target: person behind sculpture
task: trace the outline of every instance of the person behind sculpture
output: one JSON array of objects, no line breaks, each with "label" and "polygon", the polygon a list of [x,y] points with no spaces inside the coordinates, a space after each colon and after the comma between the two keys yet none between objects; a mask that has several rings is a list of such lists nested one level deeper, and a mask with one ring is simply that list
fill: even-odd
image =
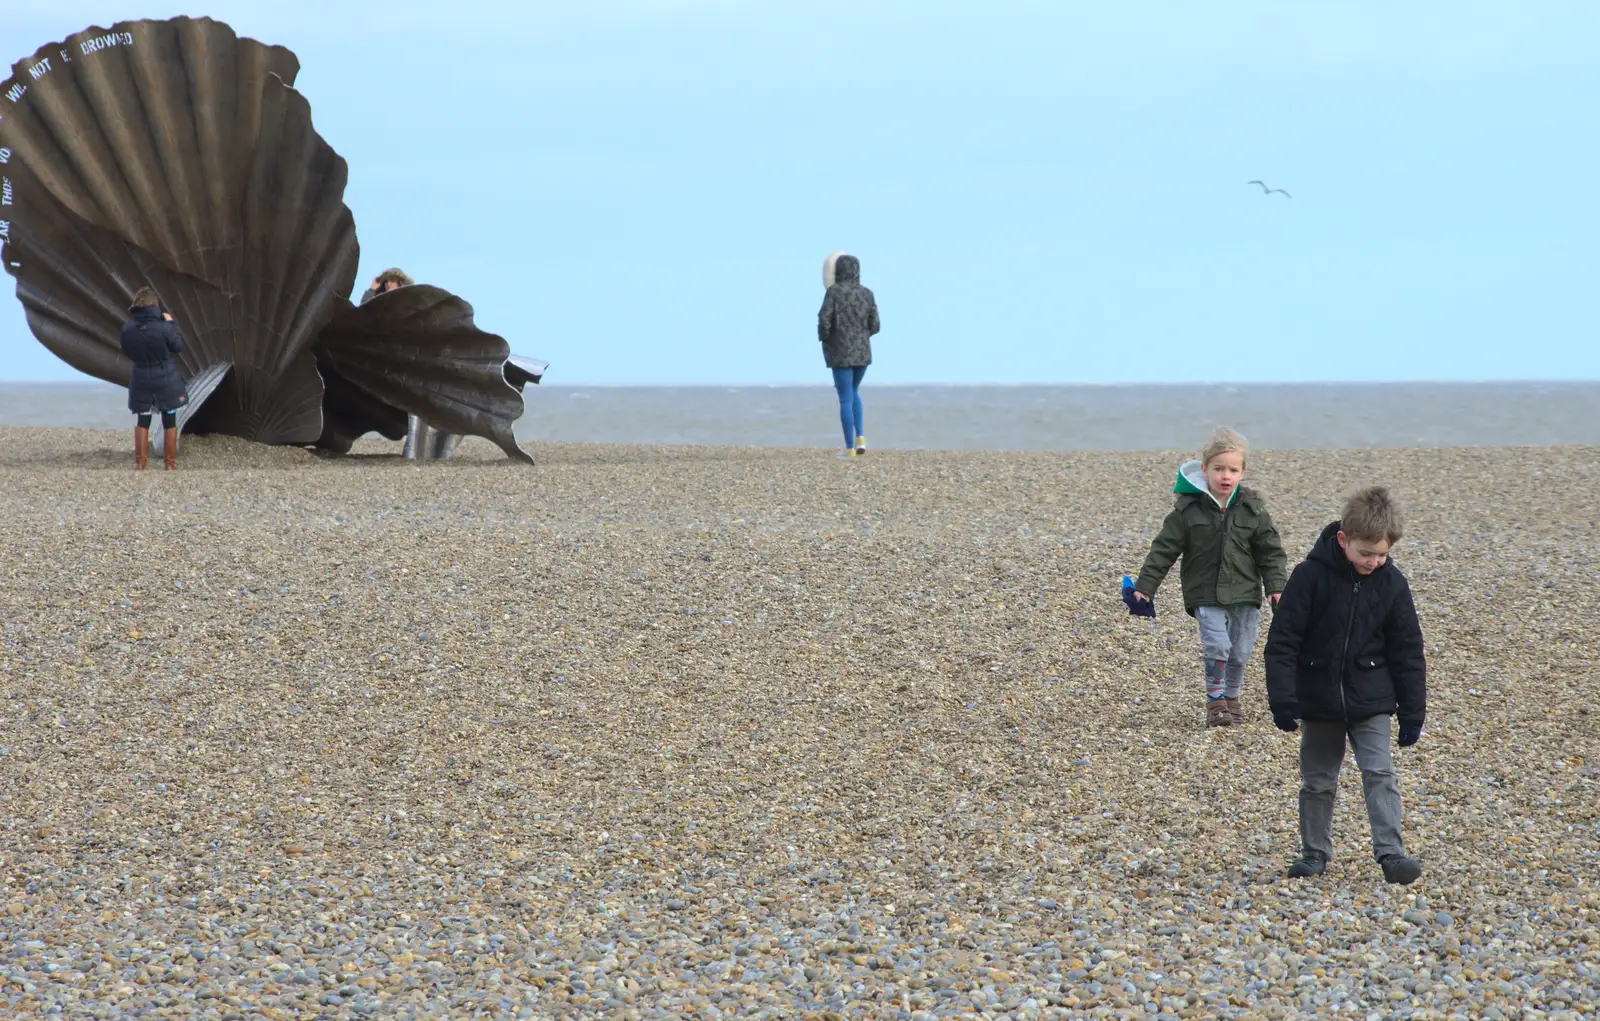
[{"label": "person behind sculpture", "polygon": [[135,468],[141,470],[146,467],[149,447],[149,433],[153,413],[160,412],[163,429],[163,452],[166,470],[176,469],[177,443],[176,413],[188,400],[186,386],[174,356],[183,351],[184,344],[181,332],[171,316],[161,310],[159,297],[153,288],[146,286],[138,289],[129,310],[131,318],[121,327],[120,344],[122,351],[133,363],[129,385],[129,409],[136,415],[135,442]]},{"label": "person behind sculpture", "polygon": [[1199,458],[1181,464],[1173,489],[1178,495],[1150,549],[1135,585],[1135,600],[1151,600],[1174,562],[1181,558],[1181,588],[1186,612],[1197,619],[1203,650],[1207,727],[1244,724],[1240,700],[1246,664],[1258,636],[1262,595],[1275,606],[1286,582],[1286,555],[1274,523],[1259,493],[1239,484],[1245,472],[1247,441],[1230,428],[1217,428]]},{"label": "person behind sculpture", "polygon": [[845,448],[840,457],[865,455],[866,447],[859,389],[867,368],[871,363],[871,337],[880,332],[880,320],[873,292],[860,284],[860,262],[855,256],[835,253],[824,266],[824,278],[827,288],[818,316],[818,332],[826,365],[831,369],[839,402]]},{"label": "person behind sculpture", "polygon": [[382,293],[414,284],[414,280],[408,275],[398,268],[388,268],[373,279],[372,285],[363,293],[358,304],[365,304]]},{"label": "person behind sculpture", "polygon": [[1346,501],[1339,521],[1326,525],[1309,555],[1290,576],[1270,629],[1265,654],[1269,703],[1276,726],[1285,732],[1301,731],[1299,756],[1302,785],[1299,796],[1301,856],[1287,871],[1290,879],[1322,875],[1332,852],[1332,823],[1337,783],[1348,740],[1360,769],[1374,852],[1387,882],[1408,885],[1421,875],[1421,863],[1405,854],[1401,834],[1401,800],[1390,748],[1390,715],[1399,716],[1398,744],[1404,748],[1419,741],[1426,715],[1426,666],[1423,636],[1407,579],[1388,557],[1403,533],[1400,509],[1385,488],[1374,486],[1358,491]]}]

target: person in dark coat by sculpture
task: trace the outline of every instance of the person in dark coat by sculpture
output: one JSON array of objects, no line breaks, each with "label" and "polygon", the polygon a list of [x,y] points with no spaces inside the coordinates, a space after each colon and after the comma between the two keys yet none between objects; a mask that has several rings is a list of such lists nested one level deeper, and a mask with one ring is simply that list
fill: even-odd
[{"label": "person in dark coat by sculpture", "polygon": [[176,469],[177,441],[176,412],[187,403],[186,386],[174,356],[184,350],[183,338],[171,315],[161,311],[159,298],[153,288],[146,286],[137,291],[130,309],[131,319],[121,328],[120,343],[122,351],[133,363],[129,387],[129,409],[136,415],[135,442],[135,468],[141,470],[146,467],[149,447],[149,433],[153,413],[160,412],[164,434],[163,454],[167,471]]},{"label": "person in dark coat by sculpture", "polygon": [[839,402],[845,447],[841,457],[865,455],[866,449],[859,386],[872,359],[870,338],[881,330],[874,292],[860,284],[860,262],[853,256],[836,252],[824,264],[825,297],[818,316],[818,333],[826,364],[832,371]]}]

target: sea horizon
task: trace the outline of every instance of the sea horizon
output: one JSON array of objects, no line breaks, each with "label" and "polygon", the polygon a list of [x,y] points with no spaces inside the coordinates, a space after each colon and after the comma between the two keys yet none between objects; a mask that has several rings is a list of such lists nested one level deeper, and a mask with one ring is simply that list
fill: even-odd
[{"label": "sea horizon", "polygon": [[[1021,450],[1184,450],[1196,448],[1215,425],[1227,424],[1245,434],[1258,450],[1454,446],[1547,446],[1600,444],[1600,381],[1588,381],[1177,383],[871,383],[862,388],[869,446],[880,449]],[[719,384],[562,383],[528,386],[515,434],[524,441],[807,447],[842,445],[833,389],[825,383]],[[122,429],[129,424],[121,387],[99,381],[0,382],[0,425]]]},{"label": "sea horizon", "polygon": [[[870,377],[864,387],[875,389],[900,388],[945,388],[954,389],[1021,388],[1064,389],[1089,388],[1180,388],[1194,386],[1263,387],[1441,387],[1512,387],[1538,386],[1600,388],[1600,379],[1575,379],[1535,377],[1511,379],[1402,379],[1368,381],[1344,380],[1241,380],[1226,378],[1183,380],[1128,381],[941,381],[875,380]],[[564,381],[540,384],[539,389],[666,389],[832,389],[832,383],[825,380],[773,382],[753,381],[731,382],[661,382],[657,383]],[[0,387],[79,388],[121,391],[125,387],[95,379],[0,379]]]}]

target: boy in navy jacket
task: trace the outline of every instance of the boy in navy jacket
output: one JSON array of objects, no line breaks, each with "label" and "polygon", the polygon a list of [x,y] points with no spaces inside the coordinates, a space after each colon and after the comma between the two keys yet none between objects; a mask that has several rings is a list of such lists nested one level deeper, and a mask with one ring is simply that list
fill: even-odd
[{"label": "boy in navy jacket", "polygon": [[1388,883],[1410,884],[1421,875],[1421,863],[1405,854],[1401,836],[1401,800],[1390,748],[1390,716],[1399,718],[1398,745],[1407,747],[1419,740],[1426,715],[1426,670],[1422,632],[1406,578],[1388,557],[1402,533],[1400,510],[1384,487],[1367,487],[1347,500],[1340,520],[1326,527],[1309,555],[1292,573],[1273,617],[1265,653],[1269,705],[1276,725],[1283,731],[1301,730],[1299,814],[1302,854],[1287,872],[1292,879],[1322,875],[1332,851],[1332,818],[1337,783],[1347,741],[1360,767],[1375,856]]}]

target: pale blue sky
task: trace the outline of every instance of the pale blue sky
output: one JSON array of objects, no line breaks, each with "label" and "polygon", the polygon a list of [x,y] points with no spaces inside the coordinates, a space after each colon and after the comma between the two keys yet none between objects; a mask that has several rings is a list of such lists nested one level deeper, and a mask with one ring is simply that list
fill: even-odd
[{"label": "pale blue sky", "polygon": [[[351,164],[347,198],[362,240],[361,282],[390,264],[463,295],[515,349],[551,360],[550,383],[827,382],[813,328],[823,256],[838,247],[859,255],[884,320],[871,382],[1046,382],[1597,378],[1600,97],[1600,5],[1590,0],[1169,0],[812,1],[592,0],[577,4],[396,0],[370,4],[212,0],[205,13],[297,53],[319,131]],[[0,60],[129,12],[123,0],[9,0],[0,11]],[[74,378],[30,337],[8,277],[0,303],[0,379]],[[1288,188],[1294,200],[1259,195],[1251,177]],[[187,12],[156,1],[150,17]]]}]

